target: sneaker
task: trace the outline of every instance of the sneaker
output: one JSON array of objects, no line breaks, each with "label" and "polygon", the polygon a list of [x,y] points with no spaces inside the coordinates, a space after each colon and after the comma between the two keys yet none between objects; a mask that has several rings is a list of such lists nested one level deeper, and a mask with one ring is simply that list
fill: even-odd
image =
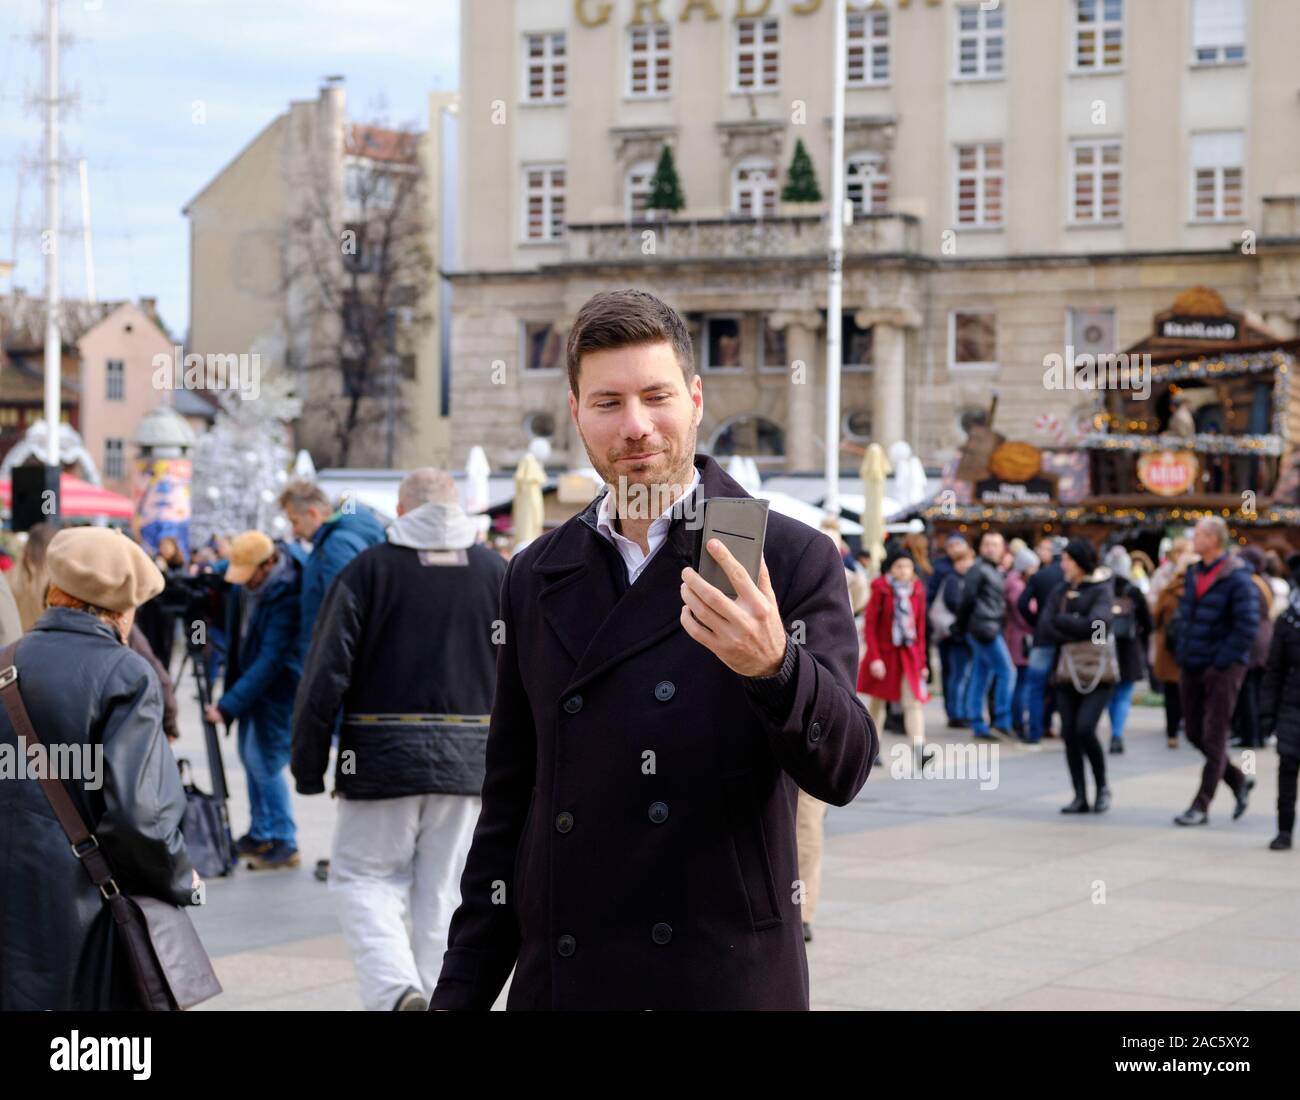
[{"label": "sneaker", "polygon": [[273,841],[266,850],[250,856],[249,861],[249,866],[254,869],[276,869],[296,867],[301,862],[298,848],[287,841]]},{"label": "sneaker", "polygon": [[249,857],[266,852],[272,846],[272,841],[256,839],[249,833],[235,841],[236,852],[240,858]]},{"label": "sneaker", "polygon": [[1009,729],[1003,727],[993,726],[990,731],[995,737],[1005,742],[1015,742],[1017,739],[1015,734]]},{"label": "sneaker", "polygon": [[1124,754],[1124,744],[1120,738],[1112,737],[1109,747],[1109,754]]},{"label": "sneaker", "polygon": [[417,1011],[424,1012],[428,1011],[428,1002],[420,992],[411,986],[399,998],[393,1011]]},{"label": "sneaker", "polygon": [[1173,819],[1175,824],[1182,826],[1191,826],[1204,825],[1208,824],[1208,813],[1193,807]]},{"label": "sneaker", "polygon": [[965,729],[970,728],[970,722],[967,720],[954,718],[947,721],[947,728],[952,729]]},{"label": "sneaker", "polygon": [[1247,778],[1239,795],[1237,796],[1233,814],[1233,820],[1239,819],[1247,810],[1250,793],[1257,783],[1254,779]]}]

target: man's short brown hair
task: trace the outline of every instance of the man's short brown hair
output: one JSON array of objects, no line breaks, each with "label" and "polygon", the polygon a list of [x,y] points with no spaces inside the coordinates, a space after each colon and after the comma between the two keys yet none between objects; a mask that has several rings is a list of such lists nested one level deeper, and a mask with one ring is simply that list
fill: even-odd
[{"label": "man's short brown hair", "polygon": [[597,293],[580,310],[567,339],[566,360],[570,390],[577,397],[579,390],[580,361],[583,355],[591,352],[666,342],[671,344],[688,386],[695,373],[693,345],[686,323],[677,311],[649,292],[633,289]]}]

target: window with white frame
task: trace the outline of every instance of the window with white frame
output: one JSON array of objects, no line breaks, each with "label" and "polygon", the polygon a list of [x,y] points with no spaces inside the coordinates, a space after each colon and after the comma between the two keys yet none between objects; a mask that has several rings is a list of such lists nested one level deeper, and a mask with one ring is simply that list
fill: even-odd
[{"label": "window with white frame", "polygon": [[739,370],[743,368],[742,319],[739,315],[707,316],[704,321],[705,368],[711,370]]},{"label": "window with white frame", "polygon": [[106,396],[107,400],[119,401],[124,400],[125,395],[124,388],[124,360],[108,360],[106,366]]},{"label": "window with white frame", "polygon": [[1195,63],[1204,65],[1223,64],[1245,61],[1246,23],[1245,0],[1193,0],[1193,55]]},{"label": "window with white frame", "polygon": [[671,87],[671,28],[667,23],[653,26],[633,26],[628,29],[628,74],[627,95],[632,96],[659,96],[669,94]]},{"label": "window with white frame", "polygon": [[777,176],[775,163],[765,158],[746,158],[737,165],[732,175],[732,212],[739,216],[753,218],[772,217],[777,213]]},{"label": "window with white frame", "polygon": [[953,311],[949,317],[949,364],[952,369],[997,368],[996,315],[990,311]]},{"label": "window with white frame", "polygon": [[846,166],[846,192],[856,216],[882,212],[888,208],[889,188],[886,162],[883,155],[876,153],[861,153],[850,157]]},{"label": "window with white frame", "polygon": [[628,170],[625,176],[625,216],[628,221],[647,221],[646,208],[652,188],[652,182],[656,169],[656,163],[651,160],[645,160],[633,164]]},{"label": "window with white frame", "polygon": [[563,365],[564,349],[564,340],[563,335],[557,326],[549,322],[534,322],[526,321],[521,323],[521,358],[526,371],[557,370]]},{"label": "window with white frame", "polygon": [[567,45],[565,31],[550,33],[524,35],[525,69],[525,99],[529,102],[560,102],[565,100],[567,91]]},{"label": "window with white frame", "polygon": [[565,231],[565,168],[561,165],[526,167],[524,174],[524,238],[529,241],[550,241],[562,239]]},{"label": "window with white frame", "polygon": [[1074,65],[1077,70],[1104,70],[1119,68],[1123,62],[1123,0],[1073,0],[1075,21],[1074,32]]},{"label": "window with white frame", "polygon": [[733,91],[775,90],[780,85],[780,60],[779,21],[774,18],[744,18],[735,20],[733,27]]},{"label": "window with white frame", "polygon": [[884,10],[861,12],[849,12],[847,18],[847,87],[861,87],[886,84],[890,81],[890,56],[889,13]]},{"label": "window with white frame", "polygon": [[1004,177],[1002,143],[988,143],[960,145],[956,146],[955,220],[958,225],[972,227],[986,227],[1001,226],[1003,222],[1003,199]]},{"label": "window with white frame", "polygon": [[1003,76],[1005,63],[1005,26],[1004,11],[1001,6],[989,9],[980,4],[963,4],[956,8],[957,28],[956,43],[957,47],[956,74],[957,78],[970,78]]},{"label": "window with white frame", "polygon": [[1074,141],[1071,150],[1072,205],[1072,222],[1084,224],[1118,222],[1121,214],[1121,144],[1117,141]]},{"label": "window with white frame", "polygon": [[1241,130],[1193,134],[1191,142],[1192,182],[1192,217],[1197,220],[1225,220],[1242,218],[1244,211],[1244,134]]},{"label": "window with white frame", "polygon": [[109,480],[122,480],[125,476],[125,461],[124,440],[119,438],[110,438],[105,440],[105,448],[103,476]]}]

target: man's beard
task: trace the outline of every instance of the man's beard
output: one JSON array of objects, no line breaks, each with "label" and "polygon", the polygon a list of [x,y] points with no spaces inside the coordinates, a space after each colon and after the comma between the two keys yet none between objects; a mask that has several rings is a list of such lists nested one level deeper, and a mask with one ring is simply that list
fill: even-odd
[{"label": "man's beard", "polygon": [[660,451],[643,464],[620,461],[622,455],[640,453],[635,446],[625,448],[613,455],[596,455],[579,427],[579,434],[590,461],[602,479],[615,493],[615,515],[631,518],[652,518],[685,491],[691,480],[697,439],[697,427],[692,424],[679,451],[673,439],[665,439],[657,448],[649,443],[645,447]]}]

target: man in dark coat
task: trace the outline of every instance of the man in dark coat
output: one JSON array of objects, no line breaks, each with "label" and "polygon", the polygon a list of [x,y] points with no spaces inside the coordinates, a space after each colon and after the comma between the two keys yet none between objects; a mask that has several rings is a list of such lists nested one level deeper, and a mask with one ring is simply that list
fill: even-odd
[{"label": "man in dark coat", "polygon": [[338,816],[328,882],[340,900],[340,921],[358,972],[364,1006],[372,1010],[424,1010],[440,971],[451,916],[459,902],[458,886],[479,812],[497,654],[494,630],[505,563],[499,554],[476,541],[476,526],[460,507],[455,482],[448,472],[426,468],[409,473],[399,486],[398,519],[389,529],[387,543],[363,551],[344,568],[326,596],[296,699],[291,767],[301,794],[321,794],[336,720],[343,715],[336,775]]},{"label": "man in dark coat", "polygon": [[771,513],[757,585],[715,539],[708,546],[739,594],[730,599],[689,567],[699,499],[748,495],[711,458],[694,454],[703,401],[688,330],[679,314],[649,294],[631,290],[597,295],[579,310],[567,347],[571,414],[594,466],[610,488],[578,515],[534,541],[508,564],[499,608],[502,631],[482,805],[433,1008],[489,1009],[514,967],[508,1006],[523,1009],[806,1009],[809,999],[795,826],[797,789],[839,806],[854,799],[878,750],[877,733],[854,689],[858,646],[839,554],[824,533]]},{"label": "man in dark coat", "polygon": [[299,601],[304,557],[297,547],[275,543],[262,532],[246,531],[233,540],[226,576],[231,585],[227,606],[228,653],[223,696],[205,712],[209,721],[229,725],[238,720],[238,751],[247,775],[251,816],[249,832],[236,842],[237,851],[258,869],[292,868],[300,862],[288,786],[284,774],[290,755],[293,704],[302,668],[299,627]]},{"label": "man in dark coat", "polygon": [[1029,713],[1028,727],[1025,739],[1027,743],[1037,744],[1049,729],[1053,707],[1050,675],[1056,664],[1058,648],[1045,637],[1042,614],[1048,596],[1066,581],[1060,562],[1060,551],[1052,538],[1042,538],[1035,549],[1042,564],[1029,578],[1017,602],[1017,610],[1034,631],[1033,642],[1026,668],[1026,703]]},{"label": "man in dark coat", "polygon": [[[175,760],[163,734],[161,689],[148,663],[126,645],[136,607],[162,590],[163,576],[139,547],[112,529],[83,527],[59,531],[48,545],[49,606],[16,648],[17,687],[49,761],[73,762],[76,774],[59,774],[76,808],[110,864],[119,890],[185,905],[198,903],[197,880],[180,832],[186,802]],[[38,778],[9,771],[21,746],[6,711],[0,713],[0,1011],[124,1011],[138,1008],[135,986],[109,908],[78,860]]]},{"label": "man in dark coat", "polygon": [[[1005,543],[1001,533],[986,531],[981,538],[978,557],[963,579],[961,597],[954,629],[966,636],[971,652],[971,667],[967,691],[966,709],[974,738],[1012,740],[1012,699],[1016,672],[1003,633],[1007,616],[1004,582],[999,566],[1005,551]],[[985,720],[985,703],[991,680],[993,685],[993,712],[991,725]]]},{"label": "man in dark coat", "polygon": [[1291,850],[1296,812],[1298,778],[1300,774],[1300,587],[1292,587],[1290,594],[1288,608],[1277,621],[1261,688],[1261,732],[1276,732],[1279,769],[1277,808],[1278,833],[1270,845],[1271,850]]},{"label": "man in dark coat", "polygon": [[1190,808],[1174,819],[1179,825],[1200,825],[1208,823],[1208,809],[1220,780],[1226,782],[1235,796],[1234,820],[1244,814],[1253,782],[1227,759],[1231,717],[1246,670],[1246,660],[1259,623],[1260,603],[1249,567],[1229,554],[1227,526],[1220,517],[1205,517],[1194,528],[1193,542],[1200,561],[1188,570],[1180,610],[1181,625],[1178,638],[1178,661],[1181,671],[1181,692],[1188,739],[1206,756],[1201,786]]}]

